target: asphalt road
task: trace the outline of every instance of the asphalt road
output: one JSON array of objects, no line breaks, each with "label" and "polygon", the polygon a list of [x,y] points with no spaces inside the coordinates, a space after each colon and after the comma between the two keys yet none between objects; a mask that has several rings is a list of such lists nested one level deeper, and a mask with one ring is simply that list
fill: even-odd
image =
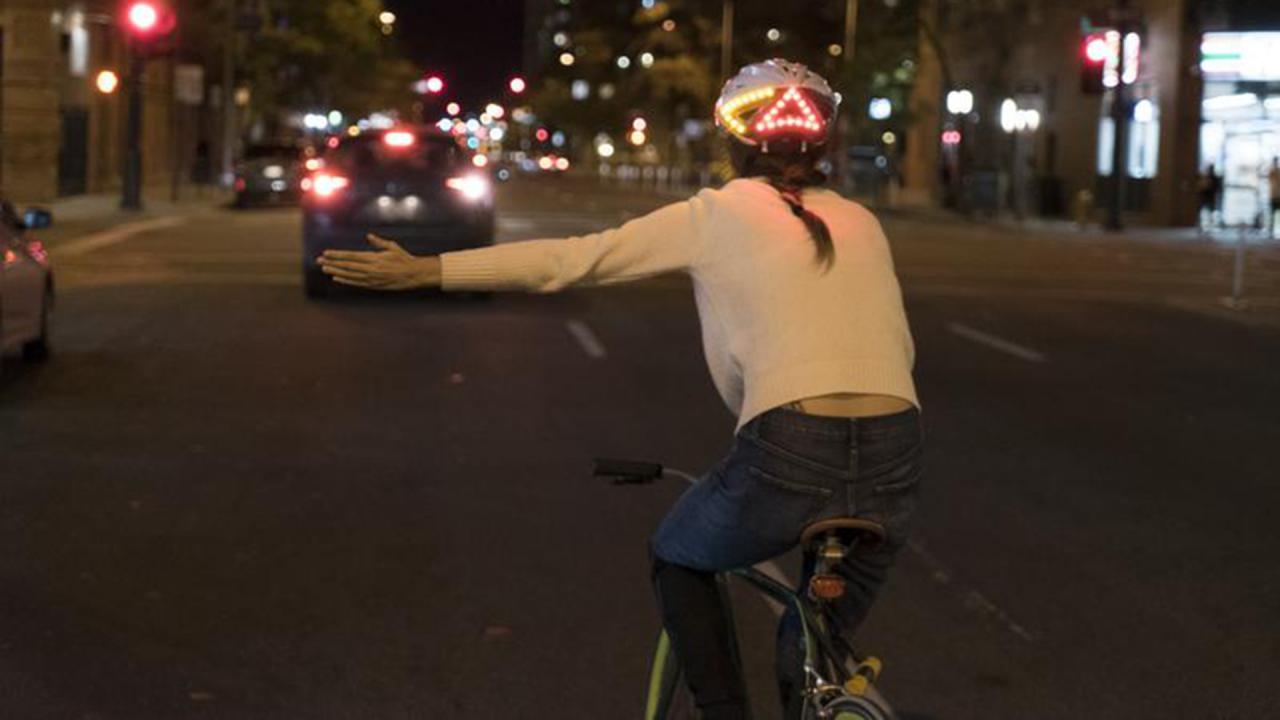
[{"label": "asphalt road", "polygon": [[[286,210],[198,212],[130,234],[54,242],[60,289],[53,360],[42,368],[6,362],[0,400],[0,717],[25,719],[278,718],[637,718],[657,622],[647,581],[646,539],[680,488],[614,488],[588,476],[592,455],[651,457],[695,471],[727,450],[734,423],[715,394],[703,363],[688,281],[671,277],[610,289],[491,298],[348,296],[309,303],[300,292],[298,216]],[[1280,657],[1276,447],[1280,446],[1280,330],[1264,311],[1233,315],[1213,302],[1229,288],[1230,252],[1215,246],[1062,238],[891,216],[888,220],[918,347],[917,375],[927,423],[929,468],[916,536],[859,639],[887,662],[882,688],[906,719],[1215,717],[1259,718],[1280,716],[1273,675]],[[561,182],[504,188],[502,238],[562,235],[602,228],[661,204],[661,196]],[[767,679],[771,610],[745,593],[737,604],[761,718],[773,717]],[[1280,298],[1280,266],[1273,248],[1258,248],[1250,262],[1251,286],[1263,310]]]}]

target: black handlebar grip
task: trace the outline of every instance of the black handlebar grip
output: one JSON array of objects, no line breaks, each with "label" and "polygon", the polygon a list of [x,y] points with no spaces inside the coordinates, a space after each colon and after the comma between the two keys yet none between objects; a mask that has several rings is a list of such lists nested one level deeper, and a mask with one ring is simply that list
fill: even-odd
[{"label": "black handlebar grip", "polygon": [[593,474],[598,477],[611,477],[621,482],[640,483],[650,482],[659,478],[663,475],[663,466],[657,463],[641,461],[601,458],[596,458],[594,462]]}]

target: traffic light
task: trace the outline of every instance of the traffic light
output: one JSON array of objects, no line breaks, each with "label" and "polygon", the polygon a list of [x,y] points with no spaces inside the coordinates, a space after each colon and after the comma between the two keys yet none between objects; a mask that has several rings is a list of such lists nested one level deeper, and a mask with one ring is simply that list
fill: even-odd
[{"label": "traffic light", "polygon": [[527,88],[527,82],[521,77],[513,77],[509,82],[508,86],[510,91],[514,94],[522,94]]},{"label": "traffic light", "polygon": [[[129,53],[129,68],[125,86],[127,97],[127,115],[125,127],[122,169],[122,193],[121,208],[128,210],[140,210],[142,206],[141,192],[143,167],[141,141],[144,115],[142,85],[144,67],[149,58],[172,51],[171,38],[176,27],[176,18],[171,6],[160,0],[129,0],[121,6],[119,22],[127,37]],[[113,92],[115,87],[110,78],[100,74],[98,78],[98,88],[104,92]]]},{"label": "traffic light", "polygon": [[1111,50],[1106,34],[1099,32],[1084,36],[1081,47],[1081,90],[1084,94],[1099,95],[1104,92],[1104,73]]},{"label": "traffic light", "polygon": [[172,33],[176,26],[176,17],[169,6],[156,0],[134,0],[123,7],[122,25],[125,29],[133,51],[142,56],[149,56],[164,51],[163,43]]}]

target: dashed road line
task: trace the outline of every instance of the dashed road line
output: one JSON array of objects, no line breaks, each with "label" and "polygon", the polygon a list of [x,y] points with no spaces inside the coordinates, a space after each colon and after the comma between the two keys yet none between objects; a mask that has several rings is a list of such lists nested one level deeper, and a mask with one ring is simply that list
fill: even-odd
[{"label": "dashed road line", "polygon": [[[1033,642],[1036,636],[1016,621],[997,605],[975,589],[956,586],[957,590],[965,607],[992,619],[1016,636],[1027,642]],[[908,548],[920,558],[929,570],[934,581],[943,586],[953,586],[955,574],[946,568],[917,540],[908,541]]]},{"label": "dashed road line", "polygon": [[128,223],[116,227],[90,234],[64,244],[52,248],[51,252],[56,257],[71,257],[83,255],[107,247],[118,244],[134,236],[153,231],[175,227],[186,223],[187,219],[181,216],[157,218]]},{"label": "dashed road line", "polygon": [[566,327],[570,333],[578,342],[588,357],[596,360],[606,358],[607,354],[605,347],[591,329],[583,321],[566,321]]},{"label": "dashed road line", "polygon": [[952,322],[947,325],[948,330],[954,334],[977,343],[1029,362],[1038,363],[1046,362],[1047,358],[1044,354],[1013,342],[959,323]]}]

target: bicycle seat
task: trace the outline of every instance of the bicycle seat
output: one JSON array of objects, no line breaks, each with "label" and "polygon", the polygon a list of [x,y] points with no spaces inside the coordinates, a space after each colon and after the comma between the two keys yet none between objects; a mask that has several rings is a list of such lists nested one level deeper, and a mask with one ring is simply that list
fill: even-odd
[{"label": "bicycle seat", "polygon": [[860,541],[869,544],[876,544],[884,540],[887,534],[885,529],[881,524],[868,520],[850,517],[837,517],[817,521],[806,526],[801,533],[800,545],[806,545],[816,538],[830,531],[841,531],[858,536]]}]

